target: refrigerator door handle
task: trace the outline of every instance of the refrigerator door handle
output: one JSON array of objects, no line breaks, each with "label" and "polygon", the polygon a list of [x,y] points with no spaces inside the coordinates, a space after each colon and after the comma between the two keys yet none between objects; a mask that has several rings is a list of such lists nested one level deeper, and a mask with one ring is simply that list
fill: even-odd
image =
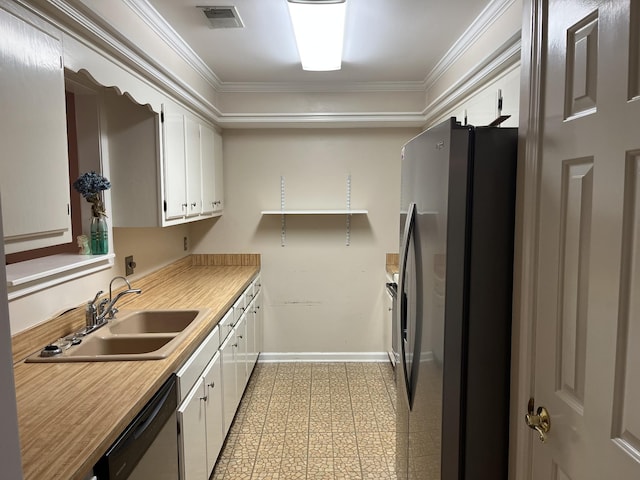
[{"label": "refrigerator door handle", "polygon": [[402,249],[400,261],[399,282],[398,287],[399,299],[399,305],[398,312],[399,316],[400,340],[400,356],[404,379],[408,405],[411,405],[411,380],[409,376],[410,372],[407,366],[406,351],[405,344],[408,339],[407,308],[407,297],[405,292],[406,274],[406,270],[409,250],[412,237],[414,233],[416,209],[416,204],[413,202],[409,204],[402,241]]}]

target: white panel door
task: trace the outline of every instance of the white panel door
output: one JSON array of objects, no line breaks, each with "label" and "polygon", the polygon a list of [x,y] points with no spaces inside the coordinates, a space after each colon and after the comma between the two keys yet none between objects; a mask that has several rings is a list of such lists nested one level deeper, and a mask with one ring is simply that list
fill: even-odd
[{"label": "white panel door", "polygon": [[640,280],[640,1],[549,0],[543,22],[547,66],[542,75],[543,109],[539,217],[536,315],[535,326],[535,402],[549,411],[552,425],[545,443],[534,440],[533,473],[534,480],[634,480],[640,477]]}]

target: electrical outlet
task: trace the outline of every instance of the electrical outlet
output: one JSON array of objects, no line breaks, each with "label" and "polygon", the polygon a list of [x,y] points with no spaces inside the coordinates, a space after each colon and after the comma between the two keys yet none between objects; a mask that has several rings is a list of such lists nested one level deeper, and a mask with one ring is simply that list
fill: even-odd
[{"label": "electrical outlet", "polygon": [[128,256],[126,257],[125,258],[125,275],[128,276],[133,274],[136,266],[136,264],[134,261],[133,256]]},{"label": "electrical outlet", "polygon": [[186,251],[188,250],[188,238],[189,237],[185,236],[183,238],[183,250]]}]

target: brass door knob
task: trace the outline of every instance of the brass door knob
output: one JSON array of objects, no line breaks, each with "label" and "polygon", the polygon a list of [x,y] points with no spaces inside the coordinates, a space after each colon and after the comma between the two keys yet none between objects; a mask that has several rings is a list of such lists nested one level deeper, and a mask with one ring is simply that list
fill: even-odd
[{"label": "brass door knob", "polygon": [[530,398],[527,408],[528,412],[525,416],[525,421],[528,427],[538,432],[539,438],[543,444],[546,440],[546,434],[550,431],[551,425],[550,416],[546,408],[542,406],[538,407],[534,415],[535,402],[534,398]]}]

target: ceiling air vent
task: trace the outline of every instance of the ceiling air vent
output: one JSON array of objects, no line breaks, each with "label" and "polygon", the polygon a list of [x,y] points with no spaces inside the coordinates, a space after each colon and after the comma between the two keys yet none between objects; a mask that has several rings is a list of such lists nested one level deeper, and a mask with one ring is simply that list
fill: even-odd
[{"label": "ceiling air vent", "polygon": [[239,15],[235,6],[198,6],[197,8],[201,9],[210,23],[210,28],[242,28],[244,25]]}]

